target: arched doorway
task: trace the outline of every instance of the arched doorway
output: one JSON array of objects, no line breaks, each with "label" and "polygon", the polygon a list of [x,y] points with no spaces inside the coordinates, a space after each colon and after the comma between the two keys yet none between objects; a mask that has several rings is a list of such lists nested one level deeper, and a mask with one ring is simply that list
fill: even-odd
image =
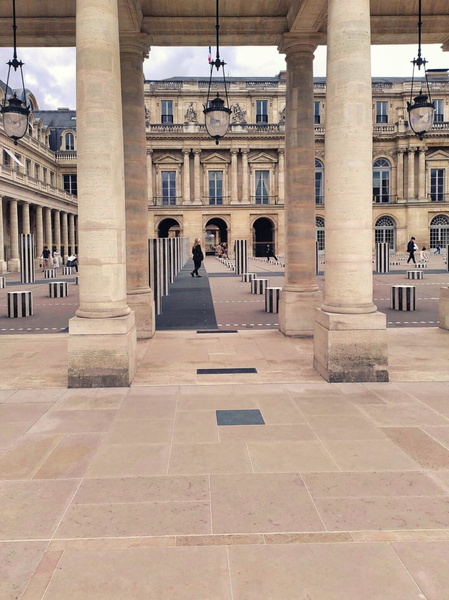
[{"label": "arched doorway", "polygon": [[388,242],[391,250],[395,251],[395,231],[396,229],[395,222],[392,218],[387,216],[384,216],[379,218],[376,222],[375,227],[375,243],[381,243]]},{"label": "arched doorway", "polygon": [[436,248],[439,244],[439,246],[446,247],[449,243],[449,217],[445,215],[436,215],[432,220],[430,224],[430,248]]},{"label": "arched doorway", "polygon": [[181,228],[179,222],[173,218],[166,218],[161,220],[158,226],[158,238],[180,237],[181,233]]},{"label": "arched doorway", "polygon": [[227,224],[222,218],[213,218],[208,220],[205,226],[205,251],[206,255],[215,255],[215,250],[218,244],[224,243],[228,244],[228,229]]},{"label": "arched doorway", "polygon": [[267,245],[271,245],[275,255],[276,251],[274,236],[274,224],[269,218],[262,217],[255,220],[253,224],[253,255],[257,257],[267,256]]}]

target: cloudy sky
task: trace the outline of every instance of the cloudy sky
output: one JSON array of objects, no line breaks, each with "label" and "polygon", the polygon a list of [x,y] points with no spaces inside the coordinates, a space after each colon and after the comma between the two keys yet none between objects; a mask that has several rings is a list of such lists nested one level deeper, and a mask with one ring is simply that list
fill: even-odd
[{"label": "cloudy sky", "polygon": [[[24,70],[25,84],[35,95],[41,109],[54,109],[65,106],[72,109],[76,108],[75,93],[75,48],[18,48],[18,58],[25,63]],[[144,65],[144,72],[146,79],[161,79],[176,76],[209,76],[210,69],[207,60],[209,48],[203,47],[170,48],[164,47],[153,47]],[[222,47],[220,53],[223,60],[227,63],[226,72],[228,76],[273,76],[286,67],[284,55],[280,55],[274,47]],[[372,48],[372,75],[380,77],[399,76],[410,77],[412,69],[411,60],[416,56],[417,46],[376,46]],[[428,68],[449,68],[449,52],[442,52],[439,45],[424,45],[421,52],[428,61]],[[319,47],[315,53],[314,76],[326,76],[326,47]],[[7,63],[12,57],[12,49],[2,48],[0,52],[0,79],[5,81],[7,74]],[[212,48],[212,56],[215,57],[215,48]],[[12,87],[19,87],[13,80]]]}]

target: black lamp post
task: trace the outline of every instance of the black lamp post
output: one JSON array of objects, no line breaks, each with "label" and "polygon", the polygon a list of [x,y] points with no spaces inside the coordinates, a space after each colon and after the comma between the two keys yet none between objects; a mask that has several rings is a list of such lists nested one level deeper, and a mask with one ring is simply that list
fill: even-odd
[{"label": "black lamp post", "polygon": [[[227,89],[224,67],[226,63],[220,59],[219,50],[219,0],[216,0],[216,60],[211,62],[211,69],[209,82],[207,99],[204,110],[206,130],[211,137],[215,139],[215,143],[219,145],[219,139],[225,136],[229,128],[231,111],[229,108]],[[210,93],[214,66],[219,71],[220,67],[222,68],[226,102],[220,97],[218,91],[215,98],[210,101]]]},{"label": "black lamp post", "polygon": [[[26,92],[24,82],[22,69],[23,63],[17,59],[16,42],[16,23],[15,0],[12,0],[13,4],[13,26],[14,50],[13,59],[8,62],[8,72],[4,99],[0,111],[3,116],[3,124],[6,135],[14,140],[14,144],[26,134],[28,127],[28,122],[30,111],[30,107],[27,103],[26,98]],[[20,68],[22,86],[21,99],[17,97],[17,92],[9,88],[9,84],[11,68],[16,72]]]},{"label": "black lamp post", "polygon": [[[434,120],[434,114],[435,106],[431,99],[429,83],[427,78],[426,65],[427,61],[421,56],[421,30],[422,26],[421,13],[421,0],[419,0],[418,40],[418,58],[412,60],[413,66],[412,79],[410,100],[407,104],[407,108],[409,115],[409,120],[410,126],[414,133],[422,140],[424,136],[432,127]],[[427,94],[423,92],[421,81],[420,86],[420,91],[414,98],[414,87],[415,65],[420,70],[422,65],[424,72],[424,76],[427,89]]]}]

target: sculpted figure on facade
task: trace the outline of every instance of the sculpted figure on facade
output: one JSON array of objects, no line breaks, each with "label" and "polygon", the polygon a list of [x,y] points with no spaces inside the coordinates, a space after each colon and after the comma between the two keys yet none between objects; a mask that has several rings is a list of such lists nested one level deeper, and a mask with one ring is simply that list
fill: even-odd
[{"label": "sculpted figure on facade", "polygon": [[279,114],[279,123],[285,123],[285,116],[286,108],[284,105],[284,107]]},{"label": "sculpted figure on facade", "polygon": [[145,108],[145,123],[146,127],[149,127],[150,125],[150,121],[151,115],[150,111],[146,105]]},{"label": "sculpted figure on facade", "polygon": [[198,121],[197,117],[197,113],[193,107],[193,103],[191,102],[186,112],[184,117],[187,123],[197,123]]},{"label": "sculpted figure on facade", "polygon": [[232,115],[232,123],[239,124],[245,124],[247,123],[246,118],[246,111],[242,109],[238,103],[231,105]]}]

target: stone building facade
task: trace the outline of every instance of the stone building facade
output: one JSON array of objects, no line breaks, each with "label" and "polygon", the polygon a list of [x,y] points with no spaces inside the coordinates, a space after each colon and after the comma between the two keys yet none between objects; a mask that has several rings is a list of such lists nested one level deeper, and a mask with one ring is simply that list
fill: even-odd
[{"label": "stone building facade", "polygon": [[[37,264],[45,244],[50,250],[60,252],[62,257],[66,257],[77,250],[77,216],[78,210],[77,195],[76,150],[76,113],[67,109],[60,109],[56,111],[40,111],[36,99],[30,92],[28,96],[32,109],[28,133],[16,145],[4,134],[3,127],[0,128],[1,158],[0,167],[0,272],[16,272],[20,269],[19,248],[19,238],[21,233],[34,233],[35,251]],[[5,85],[0,82],[0,94],[4,94]]]},{"label": "stone building facade", "polygon": [[[280,73],[277,77],[255,78],[228,78],[229,105],[232,111],[230,132],[217,144],[207,136],[204,124],[203,107],[207,94],[208,82],[206,78],[176,78],[145,82],[149,225],[150,236],[182,235],[191,238],[202,237],[210,254],[219,241],[226,241],[231,248],[234,239],[248,239],[252,254],[262,254],[269,242],[280,255],[285,254],[284,218],[286,73]],[[435,125],[421,142],[408,126],[406,104],[410,101],[411,79],[395,78],[372,78],[373,149],[372,160],[373,241],[389,241],[393,251],[403,251],[411,234],[426,248],[449,244],[449,81],[447,70],[429,71],[432,95],[436,105]],[[321,250],[325,247],[325,187],[326,79],[314,77],[315,173],[317,239]],[[223,97],[223,84],[217,82],[218,90]]]}]

